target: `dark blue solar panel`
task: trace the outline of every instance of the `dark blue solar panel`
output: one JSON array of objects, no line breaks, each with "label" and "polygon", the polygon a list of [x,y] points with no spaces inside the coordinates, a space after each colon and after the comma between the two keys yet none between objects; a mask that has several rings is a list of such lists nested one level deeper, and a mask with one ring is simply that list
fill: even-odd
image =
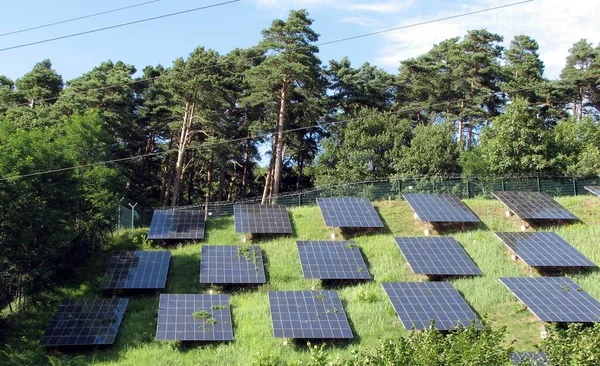
[{"label": "dark blue solar panel", "polygon": [[370,279],[371,277],[359,248],[353,241],[298,241],[297,246],[304,276],[304,278],[323,279]]},{"label": "dark blue solar panel", "polygon": [[546,354],[542,352],[513,352],[510,357],[510,361],[513,365],[528,366],[543,366],[548,365],[548,358]]},{"label": "dark blue solar panel", "polygon": [[434,328],[440,330],[451,330],[461,326],[467,327],[477,320],[477,316],[454,287],[449,282],[386,282],[382,285],[402,323],[406,329],[413,329],[420,330],[429,329],[431,321],[434,321]]},{"label": "dark blue solar panel", "polygon": [[323,339],[354,338],[348,320],[337,291],[326,291],[281,291],[269,292],[269,300],[274,332],[275,337],[284,338],[307,339]]},{"label": "dark blue solar panel", "polygon": [[156,337],[157,340],[182,341],[226,341],[233,340],[233,332],[229,297],[225,295],[191,294],[160,294]]},{"label": "dark blue solar panel", "polygon": [[234,204],[234,217],[236,232],[241,233],[270,234],[288,234],[293,232],[288,212],[286,207],[282,205],[269,205],[247,204]]},{"label": "dark blue solar panel", "polygon": [[155,210],[152,219],[148,235],[148,239],[178,239],[183,240],[204,239],[205,214],[204,211],[198,210]]},{"label": "dark blue solar panel", "polygon": [[480,222],[479,218],[455,195],[449,194],[403,194],[405,199],[421,221],[426,222]]},{"label": "dark blue solar panel", "polygon": [[161,289],[165,287],[169,266],[171,254],[169,251],[137,251],[133,252],[125,251],[114,253],[109,262],[102,284],[102,289]]},{"label": "dark blue solar panel", "polygon": [[379,228],[384,226],[371,202],[368,198],[318,198],[317,201],[327,227],[339,227],[343,228],[360,227],[372,227]]},{"label": "dark blue solar panel", "polygon": [[600,303],[570,279],[566,277],[504,277],[499,280],[539,319],[545,322],[600,322]]},{"label": "dark blue solar panel", "polygon": [[398,246],[415,274],[436,275],[481,275],[481,272],[459,243],[454,238],[448,237],[396,237],[395,239]]},{"label": "dark blue solar panel", "polygon": [[534,267],[554,266],[555,267],[596,267],[596,265],[559,236],[558,234],[551,232],[497,232],[496,234],[509,248],[512,251],[528,265]]},{"label": "dark blue solar panel", "polygon": [[585,186],[584,188],[589,191],[589,192],[594,194],[598,196],[600,196],[600,186]]},{"label": "dark blue solar panel", "polygon": [[53,317],[40,341],[40,345],[47,346],[68,346],[91,345],[108,345],[114,343],[125,311],[128,304],[128,298],[112,298],[110,299],[64,299]]},{"label": "dark blue solar panel", "polygon": [[200,283],[223,284],[262,283],[266,283],[262,252],[259,246],[242,246],[220,245],[203,245],[201,251],[200,276]]},{"label": "dark blue solar panel", "polygon": [[578,218],[548,195],[542,192],[493,192],[493,195],[499,200],[511,211],[520,218],[526,220],[578,220]]}]

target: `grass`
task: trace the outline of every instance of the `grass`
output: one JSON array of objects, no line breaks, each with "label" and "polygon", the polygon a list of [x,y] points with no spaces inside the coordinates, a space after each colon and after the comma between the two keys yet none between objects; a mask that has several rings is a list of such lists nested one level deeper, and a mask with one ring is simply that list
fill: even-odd
[{"label": "grass", "polygon": [[[132,296],[115,344],[109,348],[76,350],[69,352],[49,351],[36,345],[62,297],[101,297],[100,282],[112,250],[136,248],[133,238],[144,235],[144,229],[116,233],[107,249],[65,285],[48,294],[41,294],[42,305],[8,317],[7,326],[1,332],[6,343],[0,347],[0,364],[21,364],[172,365],[195,365],[199,364],[248,365],[262,358],[284,361],[307,360],[308,348],[273,337],[267,293],[273,290],[307,290],[314,286],[320,290],[324,285],[303,278],[295,244],[296,240],[328,240],[331,232],[323,225],[318,207],[304,207],[291,210],[295,236],[271,238],[255,241],[263,250],[269,282],[259,287],[230,293],[235,341],[187,347],[172,343],[155,341],[158,295]],[[386,225],[386,230],[352,237],[365,256],[373,281],[353,285],[337,287],[356,338],[348,343],[331,343],[328,348],[332,357],[350,358],[351,350],[377,345],[382,338],[398,337],[406,333],[381,287],[381,283],[387,281],[419,281],[418,276],[412,274],[392,237],[422,235],[423,225],[413,219],[412,212],[404,201],[384,201],[375,204]],[[507,344],[513,342],[517,350],[530,350],[539,342],[543,324],[522,307],[515,298],[497,279],[503,276],[528,276],[528,269],[519,262],[512,261],[504,245],[494,236],[493,231],[518,231],[521,223],[515,218],[505,218],[503,206],[497,201],[474,199],[464,201],[484,222],[480,227],[448,234],[456,238],[483,272],[482,277],[453,279],[452,282],[478,314],[487,317],[495,327],[507,327]],[[207,293],[211,288],[198,282],[198,276],[201,244],[240,244],[243,238],[234,231],[232,218],[210,220],[207,226],[207,239],[201,243],[179,245],[172,248],[172,259],[165,293]],[[589,196],[558,198],[559,202],[576,214],[583,222],[544,230],[554,230],[595,263],[600,263],[600,247],[595,241],[600,235],[600,200]],[[569,275],[594,297],[600,299],[600,275],[597,271]]]}]

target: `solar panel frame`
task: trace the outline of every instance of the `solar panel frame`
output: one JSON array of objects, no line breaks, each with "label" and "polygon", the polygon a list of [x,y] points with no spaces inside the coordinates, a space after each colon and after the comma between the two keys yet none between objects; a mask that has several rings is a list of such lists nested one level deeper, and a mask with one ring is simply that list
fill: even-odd
[{"label": "solar panel frame", "polygon": [[359,247],[352,241],[297,241],[296,243],[303,273],[304,278],[311,279],[338,280],[348,279],[365,280],[372,279]]},{"label": "solar panel frame", "polygon": [[181,209],[179,210],[155,210],[152,219],[147,237],[148,239],[163,240],[197,240],[204,239],[205,223],[205,212],[201,210]]},{"label": "solar panel frame", "polygon": [[395,237],[396,244],[407,261],[414,274],[447,276],[452,275],[482,275],[481,271],[469,256],[462,246],[453,237]]},{"label": "solar panel frame", "polygon": [[201,249],[200,274],[200,283],[221,284],[261,284],[266,283],[266,278],[263,257],[261,248],[257,246],[223,245],[203,245]]},{"label": "solar panel frame", "polygon": [[557,202],[545,192],[511,192],[497,191],[491,193],[519,218],[526,220],[578,220],[577,216],[572,213]]},{"label": "solar panel frame", "polygon": [[384,225],[371,202],[368,198],[321,198],[316,199],[326,226],[329,227],[354,228],[383,228]]},{"label": "solar panel frame", "polygon": [[573,281],[566,277],[503,277],[499,279],[518,299],[522,303],[540,320],[546,322],[558,322],[562,323],[577,322],[585,323],[594,322],[600,322],[600,303]]},{"label": "solar panel frame", "polygon": [[[228,295],[190,294],[160,294],[156,336],[156,340],[179,341],[230,341],[234,339],[230,303]],[[195,318],[193,313],[206,313],[206,318]]]},{"label": "solar panel frame", "polygon": [[291,234],[293,231],[289,215],[286,206],[282,205],[237,204],[236,204],[234,206],[234,219],[236,232],[247,234]]},{"label": "solar panel frame", "polygon": [[93,345],[109,345],[115,342],[122,320],[128,304],[128,298],[112,298],[108,299],[64,299],[49,323],[39,343],[40,345],[49,347]]},{"label": "solar panel frame", "polygon": [[430,323],[434,320],[434,328],[440,330],[452,330],[462,326],[466,327],[478,321],[478,317],[458,291],[448,282],[383,282],[382,286],[405,329],[425,330],[430,328]]},{"label": "solar panel frame", "polygon": [[600,186],[584,186],[584,190],[585,189],[591,193],[597,195],[595,196],[600,196]]},{"label": "solar panel frame", "polygon": [[354,337],[346,314],[337,291],[331,290],[323,290],[319,291],[269,291],[269,300],[274,336],[278,338],[309,339],[349,339]]},{"label": "solar panel frame", "polygon": [[103,290],[152,289],[165,289],[171,255],[171,251],[115,251],[108,263],[101,287]]},{"label": "solar panel frame", "polygon": [[448,222],[471,223],[480,222],[480,219],[461,201],[459,197],[453,194],[437,194],[415,193],[406,193],[403,196],[411,208],[422,222]]},{"label": "solar panel frame", "polygon": [[[547,354],[543,352],[513,352],[510,356],[510,362],[515,365],[521,365],[542,366],[547,365],[549,360]],[[526,364],[523,364],[522,361],[530,361]]]},{"label": "solar panel frame", "polygon": [[506,246],[525,263],[529,266],[534,267],[598,267],[593,262],[586,257],[557,234],[553,232],[495,232],[496,236],[505,243]]}]

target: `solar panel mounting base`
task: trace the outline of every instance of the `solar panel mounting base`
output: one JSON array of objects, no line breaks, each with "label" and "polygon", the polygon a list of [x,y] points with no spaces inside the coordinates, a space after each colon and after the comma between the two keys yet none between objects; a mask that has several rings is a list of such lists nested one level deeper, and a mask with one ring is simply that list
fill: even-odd
[{"label": "solar panel mounting base", "polygon": [[518,256],[514,253],[511,255],[511,259],[514,261],[517,261],[518,260]]},{"label": "solar panel mounting base", "polygon": [[544,326],[541,332],[540,331],[540,336],[542,339],[546,339],[548,337],[548,333],[546,328]]},{"label": "solar panel mounting base", "polygon": [[335,232],[332,232],[330,236],[332,240],[335,240],[336,239],[336,235]]},{"label": "solar panel mounting base", "polygon": [[426,236],[430,236],[430,231],[429,222],[426,222],[425,225],[426,225],[424,231],[424,235]]},{"label": "solar panel mounting base", "polygon": [[521,231],[526,231],[527,229],[527,225],[523,222],[522,222],[520,227]]},{"label": "solar panel mounting base", "polygon": [[507,217],[511,217],[513,214],[510,210],[506,210],[505,212],[505,216]]},{"label": "solar panel mounting base", "polygon": [[246,243],[248,240],[247,236],[248,235],[244,234],[242,240],[243,243]]},{"label": "solar panel mounting base", "polygon": [[417,220],[419,219],[418,215],[415,213],[414,212],[413,217],[416,221]]}]

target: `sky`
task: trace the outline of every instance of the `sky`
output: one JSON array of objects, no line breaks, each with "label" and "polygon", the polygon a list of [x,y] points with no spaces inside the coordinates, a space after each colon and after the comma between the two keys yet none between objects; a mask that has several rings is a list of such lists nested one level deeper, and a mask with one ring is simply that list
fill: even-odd
[{"label": "sky", "polygon": [[[214,49],[224,54],[235,48],[251,47],[261,40],[261,30],[268,28],[274,18],[285,19],[290,9],[306,8],[314,20],[313,29],[320,34],[320,43],[376,31],[516,2],[518,0],[470,0],[466,1],[414,0],[243,0],[235,3],[135,25],[27,47],[0,52],[0,74],[15,80],[30,70],[34,64],[44,59],[50,59],[55,69],[67,80],[77,77],[106,60],[119,61],[134,65],[139,70],[148,65],[171,66],[174,59],[187,56],[197,45]],[[595,15],[600,13],[600,1],[580,0],[534,0],[533,2],[475,15],[423,25],[349,41],[320,47],[320,57],[323,63],[347,56],[356,68],[366,61],[393,73],[397,72],[401,60],[420,55],[444,39],[464,35],[468,30],[483,28],[503,36],[507,47],[514,35],[525,34],[537,40],[540,45],[540,53],[546,67],[546,78],[558,78],[571,45],[583,37],[596,46],[600,40],[600,28]],[[111,0],[95,1],[73,0],[41,1],[2,0],[0,34],[47,23],[144,2],[149,0]],[[0,49],[12,46],[217,3],[224,0],[161,0],[145,6],[33,31],[0,37]]]}]

